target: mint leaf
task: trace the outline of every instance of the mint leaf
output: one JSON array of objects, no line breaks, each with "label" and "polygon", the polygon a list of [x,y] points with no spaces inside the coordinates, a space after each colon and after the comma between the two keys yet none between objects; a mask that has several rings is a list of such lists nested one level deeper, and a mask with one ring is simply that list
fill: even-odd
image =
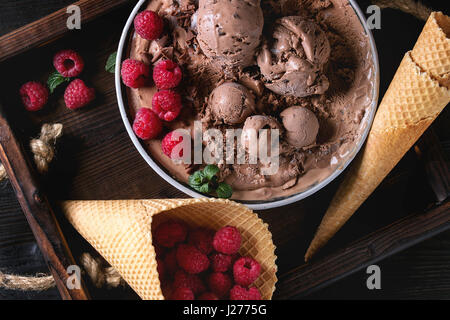
[{"label": "mint leaf", "polygon": [[206,182],[207,182],[204,176],[202,171],[197,171],[189,177],[189,185],[195,189],[197,190],[197,188],[198,188]]},{"label": "mint leaf", "polygon": [[219,172],[219,168],[215,165],[207,165],[204,169],[203,171],[204,175],[208,180],[212,180],[215,175]]},{"label": "mint leaf", "polygon": [[220,183],[216,191],[218,197],[221,198],[227,199],[231,197],[233,192],[231,186],[225,183]]},{"label": "mint leaf", "polygon": [[116,63],[117,52],[114,52],[108,57],[105,68],[106,71],[111,73],[115,73],[115,69]]},{"label": "mint leaf", "polygon": [[197,189],[201,193],[207,194],[211,192],[211,189],[209,183],[205,183]]},{"label": "mint leaf", "polygon": [[71,79],[67,77],[63,77],[58,71],[54,71],[49,77],[47,82],[48,88],[49,86],[50,93],[53,93],[56,88],[61,84],[65,82],[69,82],[70,80]]}]

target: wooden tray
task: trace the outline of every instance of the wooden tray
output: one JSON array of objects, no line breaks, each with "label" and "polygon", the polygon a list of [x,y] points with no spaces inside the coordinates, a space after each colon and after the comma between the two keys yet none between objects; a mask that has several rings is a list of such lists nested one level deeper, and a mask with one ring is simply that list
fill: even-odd
[{"label": "wooden tray", "polygon": [[[66,27],[67,13],[62,10],[0,38],[0,72],[10,76],[1,78],[0,102],[6,109],[8,121],[15,131],[20,141],[27,147],[29,139],[38,135],[42,123],[59,122],[64,124],[64,135],[59,144],[57,155],[49,173],[40,181],[54,208],[60,200],[70,199],[91,200],[97,199],[182,198],[186,196],[161,179],[145,162],[134,148],[123,126],[116,101],[113,75],[104,70],[107,57],[116,49],[122,29],[135,2],[124,0],[84,0],[77,3],[82,6],[83,18],[82,28],[78,31],[68,31]],[[450,228],[450,205],[448,201],[450,176],[433,131],[429,130],[414,150],[409,153],[369,199],[314,261],[304,265],[303,255],[341,179],[337,180],[323,190],[300,202],[281,208],[258,212],[270,226],[277,250],[280,281],[274,298],[283,299],[298,298],[340,279],[364,267]],[[17,93],[22,83],[33,79],[45,82],[53,68],[51,62],[54,52],[66,48],[75,48],[85,58],[86,68],[81,77],[96,89],[98,97],[92,106],[75,112],[65,109],[63,99],[64,85],[57,89],[45,110],[37,113],[24,112]],[[55,210],[63,231],[76,260],[84,252],[92,249]],[[129,289],[97,290],[87,282],[92,298],[137,298]],[[437,205],[436,194],[442,201]],[[416,156],[420,149],[421,157]]]}]

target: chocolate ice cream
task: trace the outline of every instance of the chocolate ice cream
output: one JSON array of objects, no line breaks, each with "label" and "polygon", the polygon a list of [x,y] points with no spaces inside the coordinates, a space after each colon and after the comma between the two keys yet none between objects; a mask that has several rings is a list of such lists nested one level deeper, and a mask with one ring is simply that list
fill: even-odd
[{"label": "chocolate ice cream", "polygon": [[[219,163],[219,182],[224,181],[233,187],[232,200],[261,200],[278,199],[305,191],[331,175],[352,155],[366,125],[363,120],[371,105],[374,93],[375,76],[370,44],[359,19],[347,0],[195,0],[150,0],[147,8],[155,11],[168,21],[164,37],[152,43],[134,34],[130,50],[130,57],[154,66],[160,59],[172,59],[183,68],[183,81],[176,90],[183,96],[183,108],[178,120],[165,123],[165,133],[180,128],[192,131],[196,120],[201,122],[203,129],[215,129],[223,133],[230,129],[280,129],[279,168],[275,175],[265,175],[264,170],[268,165],[260,162],[240,164]],[[161,151],[161,138],[143,142],[152,158],[177,180],[187,184],[190,174],[206,165],[177,165]],[[139,108],[151,106],[153,94],[158,90],[153,86],[127,90],[132,117]],[[247,141],[241,136],[244,146]]]},{"label": "chocolate ice cream", "polygon": [[248,150],[251,139],[251,134],[256,134],[256,138],[259,138],[259,132],[262,128],[268,130],[267,140],[267,146],[271,146],[270,134],[269,130],[273,129],[277,129],[281,135],[283,129],[279,122],[275,118],[268,116],[259,115],[255,115],[247,118],[245,122],[242,130],[241,141],[242,146]]},{"label": "chocolate ice cream", "polygon": [[300,148],[308,146],[316,142],[316,140],[319,130],[319,123],[314,113],[308,109],[304,107],[297,106],[293,106],[286,109],[280,114],[284,127],[286,130],[286,141],[291,145],[297,148]]},{"label": "chocolate ice cream", "polygon": [[204,54],[208,57],[222,64],[233,67],[244,67],[253,63],[256,49],[259,46],[264,23],[263,14],[260,4],[260,0],[200,0],[197,21],[197,40]]},{"label": "chocolate ice cream", "polygon": [[249,116],[255,112],[255,99],[252,93],[247,88],[240,84],[232,82],[227,82],[214,89],[209,98],[209,105],[208,105],[211,115],[216,121],[231,125],[243,123],[247,118]]},{"label": "chocolate ice cream", "polygon": [[272,35],[265,42],[257,59],[258,65],[264,77],[264,81],[267,88],[278,94],[299,97],[304,97],[315,94],[322,94],[329,88],[329,82],[323,71],[324,66],[328,61],[330,54],[330,45],[326,35],[322,29],[313,21],[299,16],[284,17],[276,21]]}]

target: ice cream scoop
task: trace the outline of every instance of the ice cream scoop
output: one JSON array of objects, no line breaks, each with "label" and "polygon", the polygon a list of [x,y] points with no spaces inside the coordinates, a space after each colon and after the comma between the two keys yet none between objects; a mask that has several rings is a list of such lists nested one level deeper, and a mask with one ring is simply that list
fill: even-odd
[{"label": "ice cream scoop", "polygon": [[330,45],[326,35],[322,29],[313,21],[299,16],[284,17],[276,21],[273,33],[273,39],[266,39],[256,61],[264,77],[266,87],[270,90],[278,94],[299,97],[303,97],[315,94],[322,94],[329,88],[329,82],[323,71],[324,66],[328,61],[330,54]]},{"label": "ice cream scoop", "polygon": [[197,16],[197,39],[202,50],[206,56],[224,65],[234,67],[244,67],[250,65],[254,60],[256,48],[259,46],[264,23],[263,13],[260,4],[260,0],[200,0]]},{"label": "ice cream scoop", "polygon": [[240,84],[232,82],[227,82],[214,89],[210,96],[209,102],[209,106],[212,117],[216,120],[222,121],[227,124],[239,124],[244,122],[255,110],[255,100],[253,95],[247,88]]},{"label": "ice cream scoop", "polygon": [[319,130],[319,123],[317,118],[314,113],[305,107],[297,106],[293,106],[286,109],[280,114],[284,128],[286,129],[285,137],[287,142],[291,145],[297,148],[301,148],[313,144],[316,140]]},{"label": "ice cream scoop", "polygon": [[[252,146],[259,146],[259,130],[263,129],[267,129],[268,131],[272,129],[278,129],[281,135],[282,128],[281,124],[273,117],[260,115],[256,115],[254,116],[248,117],[244,124],[242,131],[241,139],[241,143],[244,148],[248,149]],[[271,144],[271,134],[272,133],[268,132],[267,137],[267,141],[268,151]],[[254,141],[255,138],[258,141]]]}]

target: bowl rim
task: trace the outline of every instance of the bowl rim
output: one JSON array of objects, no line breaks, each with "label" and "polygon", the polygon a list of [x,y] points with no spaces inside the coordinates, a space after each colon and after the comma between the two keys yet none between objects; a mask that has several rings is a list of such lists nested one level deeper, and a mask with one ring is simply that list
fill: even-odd
[{"label": "bowl rim", "polygon": [[[377,108],[379,98],[380,76],[379,62],[378,53],[373,35],[367,24],[364,14],[355,0],[348,0],[353,9],[357,15],[369,39],[374,67],[374,77],[373,98],[370,107],[370,113],[366,118],[367,124],[361,138],[344,163],[337,167],[328,177],[306,190],[281,199],[260,202],[250,201],[237,201],[254,210],[265,210],[280,207],[291,204],[304,199],[319,191],[330,183],[340,175],[349,165],[360,151],[366,141],[372,125]],[[117,99],[120,113],[127,132],[135,147],[146,162],[157,174],[174,187],[186,194],[194,198],[206,198],[208,197],[195,191],[187,187],[178,181],[161,168],[152,158],[142,145],[140,141],[134,132],[125,106],[122,89],[121,72],[120,68],[126,44],[129,39],[129,31],[134,22],[134,18],[140,9],[148,0],[139,0],[129,17],[122,32],[118,47],[116,60],[115,73],[115,83]]]}]

